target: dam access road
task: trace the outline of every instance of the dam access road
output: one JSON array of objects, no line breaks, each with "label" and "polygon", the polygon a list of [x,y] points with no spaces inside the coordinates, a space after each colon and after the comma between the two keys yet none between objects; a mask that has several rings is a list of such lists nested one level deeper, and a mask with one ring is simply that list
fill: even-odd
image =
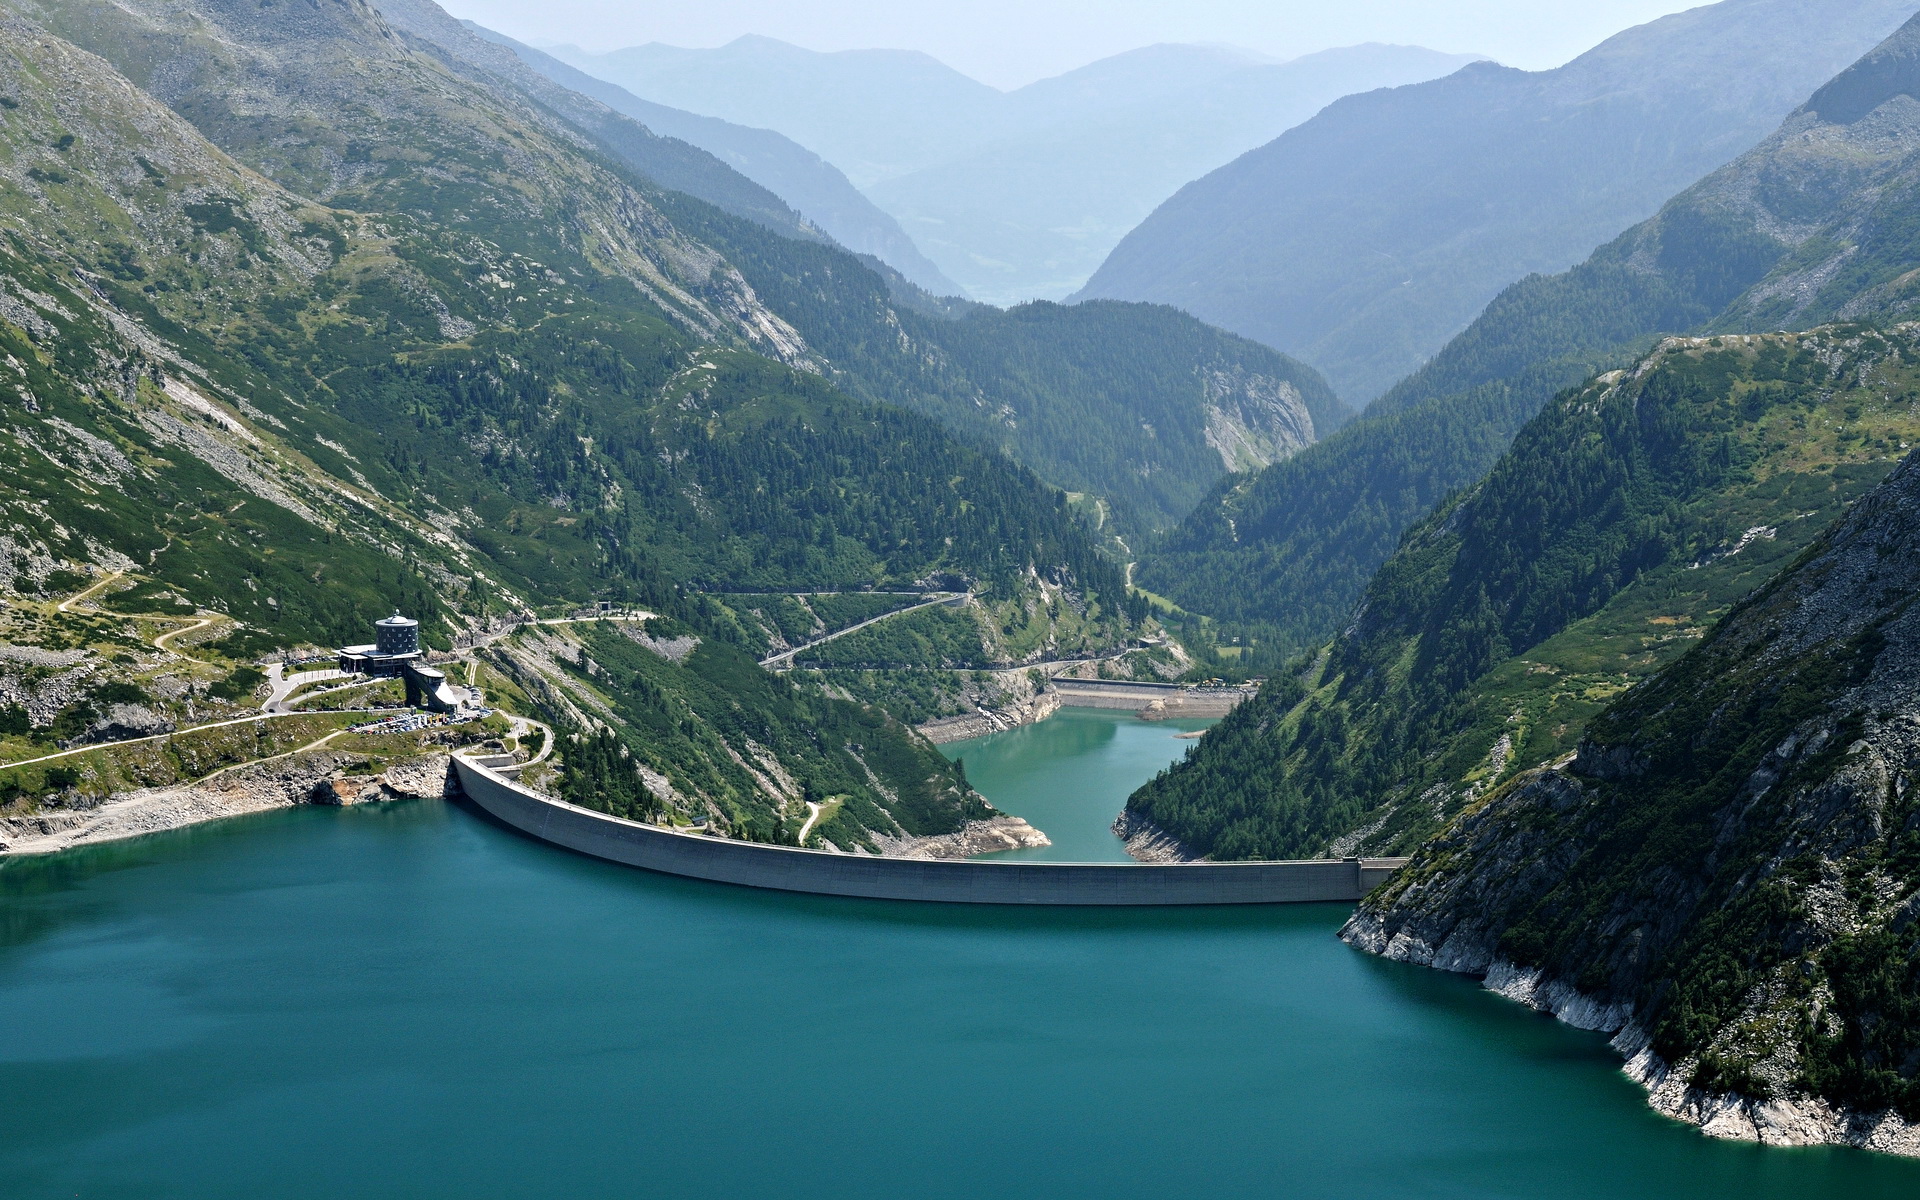
[{"label": "dam access road", "polygon": [[760,844],[677,831],[602,814],[541,795],[502,774],[507,758],[453,755],[454,776],[468,800],[499,821],[527,835],[596,858],[683,877],[818,895],[976,904],[1056,906],[1168,906],[1270,904],[1358,900],[1405,864],[1405,859],[1360,859],[1230,863],[1073,863],[922,859],[861,855]]}]

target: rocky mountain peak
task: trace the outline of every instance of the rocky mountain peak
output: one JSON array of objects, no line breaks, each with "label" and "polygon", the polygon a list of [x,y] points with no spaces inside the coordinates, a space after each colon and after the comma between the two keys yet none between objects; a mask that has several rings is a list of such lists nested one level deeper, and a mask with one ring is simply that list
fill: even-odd
[{"label": "rocky mountain peak", "polygon": [[1920,96],[1920,14],[1916,14],[1891,36],[1814,93],[1803,110],[1834,124],[1853,124],[1895,96]]}]

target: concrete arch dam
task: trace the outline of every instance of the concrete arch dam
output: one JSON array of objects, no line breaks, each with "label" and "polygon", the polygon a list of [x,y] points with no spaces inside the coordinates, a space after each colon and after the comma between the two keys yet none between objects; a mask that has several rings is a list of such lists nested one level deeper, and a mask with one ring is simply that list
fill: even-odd
[{"label": "concrete arch dam", "polygon": [[452,768],[468,800],[501,822],[532,837],[596,858],[679,876],[770,889],[835,896],[983,904],[1075,906],[1148,906],[1262,904],[1358,900],[1407,862],[1400,858],[1163,864],[1008,862],[877,857],[766,845],[674,831],[606,815],[539,795],[492,768],[499,764],[455,754]]}]

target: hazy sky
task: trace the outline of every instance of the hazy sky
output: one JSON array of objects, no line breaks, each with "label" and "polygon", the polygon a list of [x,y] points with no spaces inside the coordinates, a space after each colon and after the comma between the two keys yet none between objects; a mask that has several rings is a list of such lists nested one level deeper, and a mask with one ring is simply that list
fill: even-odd
[{"label": "hazy sky", "polygon": [[1416,44],[1447,51],[1484,53],[1513,66],[1535,69],[1557,65],[1622,28],[1692,6],[1681,0],[1127,0],[441,0],[451,12],[530,42],[573,42],[595,51],[658,40],[684,46],[717,46],[745,33],[764,34],[817,50],[887,47],[924,50],[968,74],[1001,87],[1017,86],[1117,52],[1156,42],[1212,42],[1239,45],[1280,57],[1369,40]]}]

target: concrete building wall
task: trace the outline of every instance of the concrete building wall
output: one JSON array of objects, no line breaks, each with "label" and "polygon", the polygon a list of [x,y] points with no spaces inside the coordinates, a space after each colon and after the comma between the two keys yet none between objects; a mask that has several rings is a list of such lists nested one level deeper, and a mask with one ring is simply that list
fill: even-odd
[{"label": "concrete building wall", "polygon": [[764,845],[673,831],[600,814],[538,795],[480,762],[455,755],[453,768],[467,799],[505,824],[542,840],[598,858],[680,876],[796,892],[870,898],[993,904],[1147,906],[1356,901],[1402,866],[1406,859],[1360,859],[1254,863],[1088,864],[885,858]]}]

